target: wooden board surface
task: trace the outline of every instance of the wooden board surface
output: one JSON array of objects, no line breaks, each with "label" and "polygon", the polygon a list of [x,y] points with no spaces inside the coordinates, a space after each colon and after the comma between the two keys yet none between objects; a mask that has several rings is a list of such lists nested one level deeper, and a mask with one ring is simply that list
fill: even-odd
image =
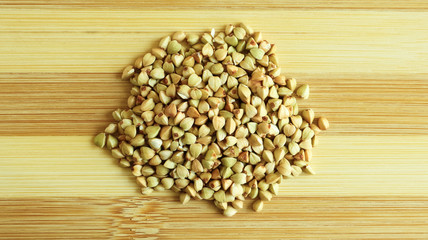
[{"label": "wooden board surface", "polygon": [[[428,5],[426,1],[335,1],[247,1],[243,2],[223,1],[176,1],[172,2],[138,1],[70,1],[0,0],[0,239],[386,239],[428,239]],[[279,195],[266,205],[263,213],[253,213],[247,206],[232,218],[224,218],[206,201],[194,201],[185,206],[178,204],[176,195],[168,192],[142,197],[128,172],[117,167],[109,155],[91,144],[91,138],[111,120],[110,111],[125,104],[130,85],[119,80],[121,69],[156,44],[160,37],[178,30],[200,32],[243,21],[264,33],[264,37],[278,46],[280,62],[287,75],[296,77],[300,83],[310,83],[311,99],[300,103],[329,118],[332,128],[320,137],[320,145],[314,151],[313,165],[318,174],[314,176],[307,175],[284,182]]]}]

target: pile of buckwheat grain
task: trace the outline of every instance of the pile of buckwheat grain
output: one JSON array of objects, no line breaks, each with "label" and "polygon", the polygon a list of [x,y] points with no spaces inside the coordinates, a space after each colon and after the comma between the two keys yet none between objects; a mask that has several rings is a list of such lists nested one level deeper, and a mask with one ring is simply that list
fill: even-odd
[{"label": "pile of buckwheat grain", "polygon": [[300,111],[295,97],[309,98],[309,86],[305,84],[298,87],[295,78],[286,78],[281,72],[276,54],[276,46],[263,39],[262,34],[243,24],[236,26],[230,24],[221,32],[204,33],[200,35],[177,32],[160,40],[159,45],[124,69],[121,79],[130,81],[133,85],[126,110],[119,109],[113,112],[114,123],[109,124],[103,133],[98,134],[94,139],[95,144],[101,148],[106,147],[119,162],[120,166],[130,168],[144,194],[167,189],[180,193],[179,198],[183,205],[193,198],[211,200],[227,216],[232,216],[241,208],[246,198],[254,199],[253,208],[257,212],[262,210],[264,202],[278,194],[279,185],[283,179],[295,177],[304,172],[315,174],[309,164],[312,157],[312,147],[317,145],[317,134],[329,127],[328,119],[321,117],[315,120],[313,110],[307,109]]}]

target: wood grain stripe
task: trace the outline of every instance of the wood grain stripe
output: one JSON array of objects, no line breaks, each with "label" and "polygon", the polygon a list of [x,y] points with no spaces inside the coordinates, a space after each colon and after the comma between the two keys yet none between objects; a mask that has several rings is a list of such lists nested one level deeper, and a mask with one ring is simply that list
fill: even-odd
[{"label": "wood grain stripe", "polygon": [[[426,149],[428,142],[426,136],[333,136],[329,134],[322,134],[319,139],[320,144],[313,151],[313,160],[311,164],[318,174],[313,176],[305,174],[298,178],[285,180],[280,189],[280,196],[310,196],[388,196],[392,195],[409,196],[425,196],[428,191],[428,153]],[[129,170],[120,168],[107,150],[103,151],[92,144],[92,136],[34,136],[22,137],[0,136],[0,162],[1,166],[0,185],[1,196],[15,197],[100,196],[126,196],[133,195],[138,196],[138,188]]]},{"label": "wood grain stripe", "polygon": [[[171,239],[265,239],[268,235],[269,239],[385,239],[386,235],[399,239],[428,239],[428,217],[425,213],[428,209],[426,205],[428,197],[375,197],[304,197],[282,196],[267,204],[263,213],[254,214],[248,205],[232,218],[226,218],[219,214],[216,209],[202,201],[192,201],[185,207],[178,203],[176,198],[171,196],[150,197],[112,197],[96,198],[78,197],[36,198],[0,198],[0,239]],[[382,218],[382,224],[378,223]]]},{"label": "wood grain stripe", "polygon": [[422,10],[428,8],[427,2],[422,0],[400,0],[392,2],[385,0],[376,1],[364,0],[359,1],[357,0],[346,1],[342,0],[331,0],[327,2],[320,0],[305,0],[301,1],[283,0],[278,1],[270,0],[261,2],[257,0],[247,0],[244,5],[239,1],[218,0],[198,1],[194,0],[186,1],[182,0],[174,1],[172,5],[170,1],[160,1],[148,0],[142,1],[132,0],[118,1],[96,0],[89,2],[81,0],[70,1],[62,0],[58,1],[52,0],[36,1],[38,0],[1,0],[0,4],[5,6],[34,8],[38,7],[49,8],[65,8],[69,7],[78,8],[91,8],[138,9],[167,9],[171,10],[192,9],[196,9],[200,10],[211,9],[215,10],[225,8],[253,10],[267,9],[271,10],[286,9],[314,9],[318,10],[329,9],[344,10],[342,9],[389,10]]},{"label": "wood grain stripe", "polygon": [[[0,105],[0,135],[91,135],[103,130],[112,119],[111,112],[116,109],[126,107],[126,100],[129,94],[130,84],[119,80],[118,74],[36,74],[5,74],[0,74],[0,98],[3,104]],[[312,107],[317,114],[327,116],[331,122],[332,127],[329,131],[329,135],[397,135],[428,135],[428,96],[426,92],[428,88],[428,78],[423,79],[411,78],[411,76],[399,76],[385,75],[374,78],[370,75],[355,77],[339,75],[331,75],[327,78],[317,75],[295,73],[290,75],[298,78],[299,83],[309,83],[311,87],[311,96],[309,100],[301,101],[301,107]]]},{"label": "wood grain stripe", "polygon": [[[245,22],[258,31],[262,31],[265,38],[278,46],[278,56],[285,72],[301,72],[315,74],[369,74],[407,74],[412,73],[416,76],[426,76],[428,71],[428,16],[422,12],[407,13],[399,12],[380,12],[360,11],[356,12],[338,11],[288,11],[272,14],[272,11],[260,10],[254,19],[252,11],[236,11],[226,10],[219,20],[217,12],[208,10],[198,11],[187,10],[171,12],[172,11],[102,10],[62,9],[0,9],[1,34],[0,43],[0,71],[9,73],[36,72],[116,73],[144,52],[155,46],[160,38],[177,30],[192,32],[209,31],[212,27],[220,29],[229,23]],[[189,20],[189,15],[198,21]]]}]

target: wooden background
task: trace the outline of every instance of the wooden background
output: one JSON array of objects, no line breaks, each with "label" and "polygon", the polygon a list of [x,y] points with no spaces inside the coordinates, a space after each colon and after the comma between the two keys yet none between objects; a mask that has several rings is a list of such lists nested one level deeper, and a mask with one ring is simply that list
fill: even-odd
[{"label": "wooden background", "polygon": [[[348,239],[428,239],[428,2],[424,0],[394,1],[316,1],[263,1],[249,0],[242,2],[226,0],[158,2],[154,1],[62,0],[0,0],[0,239]],[[320,145],[314,152],[313,166],[319,175],[298,177],[283,184],[280,195],[267,204],[263,213],[253,213],[247,206],[233,218],[224,218],[209,202],[193,201],[184,207],[173,193],[161,193],[142,198],[129,172],[117,167],[109,155],[91,144],[91,138],[111,120],[111,110],[124,105],[131,85],[119,80],[121,69],[156,44],[160,37],[178,30],[200,32],[243,21],[263,33],[265,38],[278,45],[280,62],[287,75],[311,85],[311,99],[300,104],[312,107],[316,113],[328,117],[332,128],[320,137]]]}]

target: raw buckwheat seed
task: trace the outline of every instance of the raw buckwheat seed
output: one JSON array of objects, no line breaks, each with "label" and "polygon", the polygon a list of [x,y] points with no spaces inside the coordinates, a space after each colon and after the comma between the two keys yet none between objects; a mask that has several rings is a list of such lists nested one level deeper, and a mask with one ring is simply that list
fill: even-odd
[{"label": "raw buckwheat seed", "polygon": [[253,209],[257,212],[262,210],[264,203],[276,195],[283,179],[295,177],[304,172],[315,174],[314,170],[309,166],[312,156],[312,148],[317,143],[316,135],[330,126],[325,117],[316,118],[312,109],[299,110],[296,97],[307,99],[309,95],[309,85],[298,86],[295,79],[282,76],[276,53],[276,46],[263,39],[262,34],[243,24],[236,26],[229,23],[223,32],[196,34],[187,34],[181,31],[161,39],[158,47],[136,59],[135,63],[124,68],[121,79],[131,81],[133,86],[125,109],[117,109],[112,114],[115,122],[108,125],[105,130],[93,139],[96,146],[109,149],[121,167],[130,168],[143,194],[169,189],[179,193],[179,201],[185,205],[192,199],[212,200],[225,216],[232,216],[243,207],[243,201],[249,198],[254,200]]}]

